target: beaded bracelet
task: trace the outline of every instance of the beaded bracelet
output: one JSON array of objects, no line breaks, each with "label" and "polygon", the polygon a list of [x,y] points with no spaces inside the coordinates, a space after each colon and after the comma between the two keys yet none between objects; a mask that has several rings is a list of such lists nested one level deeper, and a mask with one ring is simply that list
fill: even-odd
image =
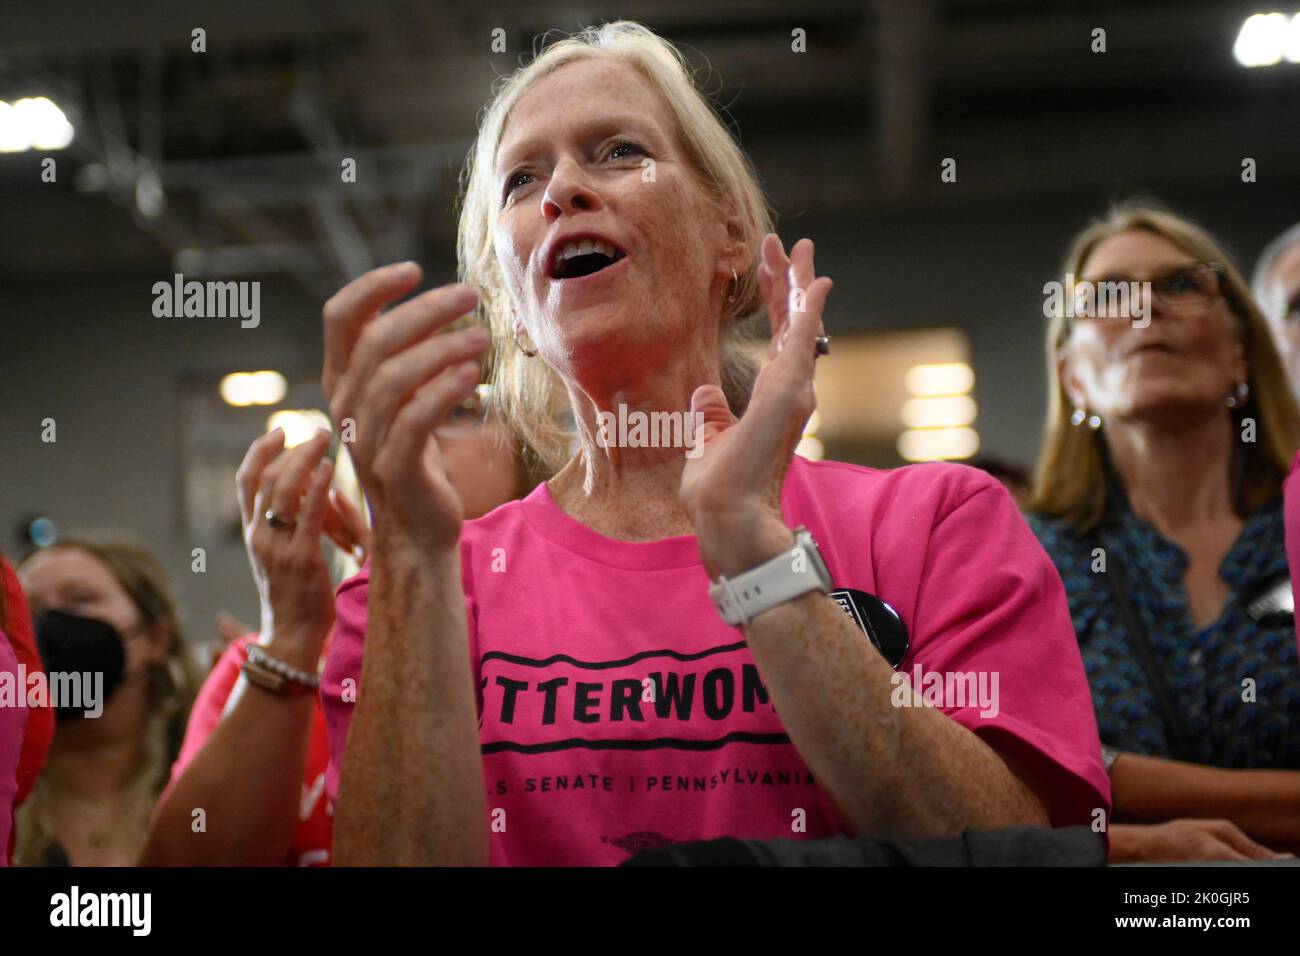
[{"label": "beaded bracelet", "polygon": [[320,678],[318,674],[314,674],[291,666],[270,655],[258,644],[250,643],[246,648],[246,658],[253,664],[269,670],[279,675],[288,681],[315,690],[319,688]]}]

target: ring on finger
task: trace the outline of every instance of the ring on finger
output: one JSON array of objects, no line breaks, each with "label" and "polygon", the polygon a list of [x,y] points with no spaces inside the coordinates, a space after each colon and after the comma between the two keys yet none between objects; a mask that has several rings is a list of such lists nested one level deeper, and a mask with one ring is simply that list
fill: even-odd
[{"label": "ring on finger", "polygon": [[268,524],[273,528],[291,531],[296,527],[296,519],[291,516],[281,514],[273,510],[269,510],[265,512],[265,518]]}]

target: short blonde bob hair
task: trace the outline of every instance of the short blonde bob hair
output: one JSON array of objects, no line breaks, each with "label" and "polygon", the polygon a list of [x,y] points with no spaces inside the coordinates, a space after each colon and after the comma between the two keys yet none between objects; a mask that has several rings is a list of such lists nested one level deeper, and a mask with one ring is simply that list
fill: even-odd
[{"label": "short blonde bob hair", "polygon": [[626,63],[638,71],[656,90],[676,123],[678,140],[705,195],[740,223],[741,239],[750,250],[750,267],[739,274],[733,301],[724,302],[720,373],[725,381],[732,363],[739,361],[738,342],[746,322],[759,312],[763,304],[757,283],[756,269],[761,238],[773,229],[771,214],[752,165],[721,119],[719,111],[699,88],[695,74],[676,47],[638,23],[618,20],[548,43],[525,65],[499,81],[480,118],[477,136],[462,172],[457,250],[460,280],[477,288],[480,298],[478,319],[493,333],[488,373],[494,402],[520,438],[547,465],[556,469],[570,457],[573,443],[572,427],[565,421],[559,377],[542,360],[524,357],[513,340],[512,311],[493,248],[492,229],[496,208],[493,174],[497,151],[510,110],[533,84],[565,65],[584,59],[604,58]]},{"label": "short blonde bob hair", "polygon": [[[1169,211],[1151,199],[1131,199],[1112,206],[1104,217],[1092,220],[1074,237],[1060,277],[1079,276],[1089,256],[1101,242],[1119,233],[1140,229],[1160,236],[1199,261],[1223,264],[1222,292],[1242,338],[1247,366],[1248,399],[1232,411],[1236,423],[1252,417],[1256,425],[1255,442],[1234,442],[1231,481],[1234,509],[1242,519],[1279,496],[1293,455],[1300,444],[1300,417],[1263,317],[1240,274],[1220,244],[1202,227]],[[1049,402],[1043,445],[1027,510],[1067,519],[1082,534],[1097,526],[1107,510],[1108,477],[1103,431],[1071,424],[1072,407],[1059,375],[1057,354],[1066,344],[1074,327],[1063,309],[1051,318],[1046,338]]]}]

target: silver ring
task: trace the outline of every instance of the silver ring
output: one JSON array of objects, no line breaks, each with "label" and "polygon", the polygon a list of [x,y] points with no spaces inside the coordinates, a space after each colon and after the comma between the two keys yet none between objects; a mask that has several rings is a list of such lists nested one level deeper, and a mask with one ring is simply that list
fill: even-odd
[{"label": "silver ring", "polygon": [[816,338],[815,343],[815,357],[819,357],[830,353],[830,337],[826,335],[821,335]]},{"label": "silver ring", "polygon": [[272,528],[282,529],[292,531],[296,525],[296,520],[292,517],[282,515],[272,510],[265,511],[265,519]]}]

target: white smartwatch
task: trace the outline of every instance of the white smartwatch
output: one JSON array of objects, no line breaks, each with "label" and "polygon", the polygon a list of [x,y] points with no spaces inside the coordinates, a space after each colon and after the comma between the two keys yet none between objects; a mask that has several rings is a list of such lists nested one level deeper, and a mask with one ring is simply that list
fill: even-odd
[{"label": "white smartwatch", "polygon": [[828,593],[831,587],[830,576],[811,533],[804,526],[795,529],[795,546],[761,565],[730,579],[721,576],[708,592],[727,625],[743,626],[765,611],[813,591]]}]

